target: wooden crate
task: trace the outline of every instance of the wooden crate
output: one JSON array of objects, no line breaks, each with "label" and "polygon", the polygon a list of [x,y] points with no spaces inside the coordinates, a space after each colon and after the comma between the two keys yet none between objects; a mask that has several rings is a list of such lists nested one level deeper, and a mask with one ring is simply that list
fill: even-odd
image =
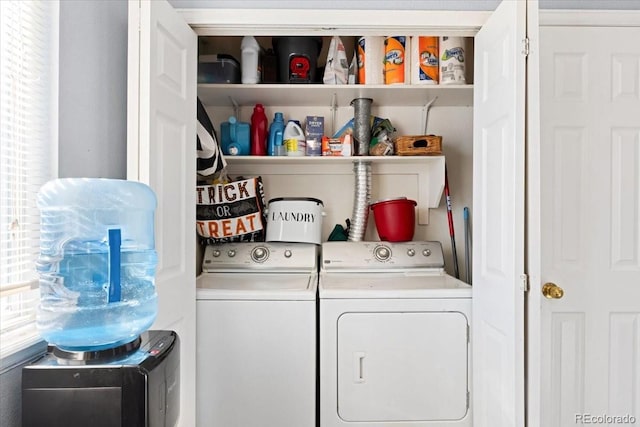
[{"label": "wooden crate", "polygon": [[442,137],[434,135],[416,135],[414,136],[401,136],[396,138],[395,143],[395,151],[396,155],[404,156],[419,155],[442,155]]}]

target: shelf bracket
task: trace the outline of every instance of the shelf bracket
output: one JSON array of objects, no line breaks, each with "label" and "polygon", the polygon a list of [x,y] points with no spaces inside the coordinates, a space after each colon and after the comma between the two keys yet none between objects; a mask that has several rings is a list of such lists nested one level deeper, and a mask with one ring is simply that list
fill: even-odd
[{"label": "shelf bracket", "polygon": [[332,97],[330,106],[332,118],[332,129],[331,136],[335,135],[336,129],[336,116],[338,107],[337,102],[337,94],[334,92],[332,95]]},{"label": "shelf bracket", "polygon": [[229,96],[229,100],[233,106],[234,116],[235,117],[239,120],[239,106],[236,100],[231,96]]},{"label": "shelf bracket", "polygon": [[432,105],[438,98],[436,95],[435,97],[426,103],[423,108],[424,114],[424,123],[425,123],[423,135],[428,135],[427,131],[428,125],[429,111]]}]

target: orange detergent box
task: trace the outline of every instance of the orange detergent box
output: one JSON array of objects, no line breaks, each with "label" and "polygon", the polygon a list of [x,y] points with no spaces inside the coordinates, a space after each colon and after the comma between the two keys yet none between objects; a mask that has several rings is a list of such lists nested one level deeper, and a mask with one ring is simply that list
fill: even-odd
[{"label": "orange detergent box", "polygon": [[352,142],[353,138],[351,134],[346,134],[338,138],[330,138],[326,136],[323,136],[322,141],[322,156],[339,156],[348,157],[352,155]]}]

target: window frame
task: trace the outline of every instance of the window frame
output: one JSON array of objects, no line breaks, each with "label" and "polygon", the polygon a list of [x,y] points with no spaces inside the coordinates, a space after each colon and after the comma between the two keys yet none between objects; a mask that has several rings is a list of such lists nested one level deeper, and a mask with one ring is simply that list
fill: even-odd
[{"label": "window frame", "polygon": [[[59,75],[60,5],[58,0],[36,0],[28,3],[37,6],[39,2],[44,17],[41,21],[49,31],[45,36],[39,39],[47,41],[40,46],[40,56],[47,59],[36,65],[43,65],[42,73],[47,75],[47,84],[42,90],[41,94],[47,94],[48,104],[43,107],[42,117],[48,117],[46,131],[42,133],[42,138],[48,140],[49,144],[41,144],[47,147],[47,154],[42,156],[40,164],[48,166],[48,170],[39,185],[58,176],[58,165],[59,85]],[[39,335],[34,333],[21,340],[12,341],[7,346],[5,342],[0,342],[0,374],[37,356],[46,350],[46,343]],[[30,291],[32,296],[37,295],[38,277],[36,273],[32,278],[9,283],[7,278],[3,276],[0,286],[4,285],[0,295],[13,292],[23,286],[22,295],[27,295]],[[30,241],[26,247],[32,251],[39,251],[39,237],[36,242]],[[36,29],[20,30],[19,35],[23,38],[25,32],[32,31],[34,38],[40,24],[36,24]],[[35,201],[36,189],[27,192],[29,200]],[[8,127],[15,126],[14,120],[0,125]],[[35,326],[35,315],[30,326],[27,322],[23,327]],[[32,211],[30,204],[29,209],[39,218],[38,210]],[[28,62],[20,64],[27,67],[34,64]],[[21,5],[25,3],[18,0],[13,2]],[[24,167],[28,176],[29,167]],[[3,205],[10,199],[2,200]],[[32,269],[35,274],[35,261]],[[31,313],[36,314],[33,306]],[[3,129],[3,146],[5,133]],[[4,87],[0,87],[0,91],[4,91]],[[30,105],[35,105],[32,101]]]}]

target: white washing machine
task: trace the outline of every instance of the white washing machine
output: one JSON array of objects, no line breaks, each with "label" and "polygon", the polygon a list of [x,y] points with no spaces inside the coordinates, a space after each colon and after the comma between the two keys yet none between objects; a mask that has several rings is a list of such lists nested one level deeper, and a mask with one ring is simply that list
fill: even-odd
[{"label": "white washing machine", "polygon": [[205,251],[202,273],[197,279],[197,427],[316,427],[316,396],[317,374],[316,342],[317,270],[318,246],[313,244],[291,243],[230,243],[208,246]]},{"label": "white washing machine", "polygon": [[442,247],[439,242],[416,242],[398,243],[376,242],[327,242],[322,245],[322,259],[319,284],[320,368],[320,427],[392,427],[460,427],[472,425],[470,402],[471,379],[470,346],[471,291],[470,285],[445,274]]}]

